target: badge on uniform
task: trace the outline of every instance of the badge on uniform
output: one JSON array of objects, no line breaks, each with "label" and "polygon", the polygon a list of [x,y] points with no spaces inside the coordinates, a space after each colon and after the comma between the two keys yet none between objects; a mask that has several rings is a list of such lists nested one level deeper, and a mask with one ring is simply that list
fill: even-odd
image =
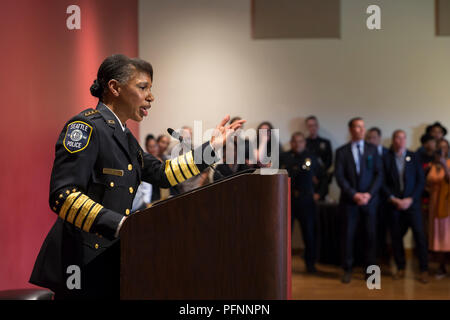
[{"label": "badge on uniform", "polygon": [[311,168],[311,160],[310,158],[306,158],[304,164],[302,166],[303,169],[309,171]]},{"label": "badge on uniform", "polygon": [[65,137],[63,141],[63,144],[66,150],[71,153],[75,153],[81,151],[87,147],[89,143],[92,131],[92,126],[84,122],[80,121],[75,121],[68,124]]},{"label": "badge on uniform", "polygon": [[319,146],[319,147],[321,150],[325,150],[326,149],[326,145],[325,142],[321,142]]}]

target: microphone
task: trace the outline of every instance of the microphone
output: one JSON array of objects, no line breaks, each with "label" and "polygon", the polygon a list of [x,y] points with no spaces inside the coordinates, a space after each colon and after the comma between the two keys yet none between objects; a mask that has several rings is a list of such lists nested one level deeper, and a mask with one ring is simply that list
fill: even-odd
[{"label": "microphone", "polygon": [[183,137],[177,132],[173,129],[172,128],[168,128],[167,131],[169,134],[171,136],[176,139],[180,141],[180,143],[183,143]]},{"label": "microphone", "polygon": [[[183,137],[177,132],[173,129],[171,128],[167,128],[167,132],[174,138],[180,141],[180,143],[183,143]],[[213,163],[207,167],[211,168],[215,173],[216,173],[219,175],[220,179],[224,178],[220,171],[216,170],[217,169],[213,167],[214,163]],[[191,151],[193,151],[192,145],[191,147]]]}]

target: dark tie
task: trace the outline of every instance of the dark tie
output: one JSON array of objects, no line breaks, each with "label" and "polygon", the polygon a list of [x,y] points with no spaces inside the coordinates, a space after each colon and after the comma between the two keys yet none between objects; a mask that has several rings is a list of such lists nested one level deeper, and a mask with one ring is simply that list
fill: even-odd
[{"label": "dark tie", "polygon": [[361,175],[363,159],[363,155],[361,150],[361,146],[359,142],[357,145],[358,152],[359,168],[359,175]]}]

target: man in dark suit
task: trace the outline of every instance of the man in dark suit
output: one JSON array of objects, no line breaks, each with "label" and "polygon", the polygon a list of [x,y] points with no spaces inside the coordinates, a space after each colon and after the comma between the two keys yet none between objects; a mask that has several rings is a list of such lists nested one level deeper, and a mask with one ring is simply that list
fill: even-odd
[{"label": "man in dark suit", "polygon": [[340,202],[341,209],[344,216],[343,221],[343,264],[344,274],[342,280],[343,284],[351,281],[353,262],[353,248],[356,229],[360,215],[365,221],[366,249],[365,261],[367,266],[375,264],[376,260],[376,213],[379,189],[382,183],[382,163],[377,150],[376,146],[364,142],[365,129],[363,119],[359,117],[350,120],[348,124],[349,130],[351,137],[351,141],[336,150],[335,174],[338,184],[341,189]]},{"label": "man in dark suit", "polygon": [[[383,264],[389,264],[389,255],[387,243],[387,237],[389,221],[386,212],[386,204],[387,200],[384,193],[380,188],[379,198],[379,202],[377,208],[377,257],[381,258]],[[389,150],[383,146],[381,141],[382,137],[382,131],[377,127],[371,127],[367,132],[365,141],[376,146],[379,155],[382,159],[388,154]]]},{"label": "man in dark suit", "polygon": [[371,127],[367,132],[365,141],[376,146],[377,148],[378,153],[380,157],[384,157],[388,152],[389,150],[385,147],[382,144],[382,134],[381,130],[377,127]]},{"label": "man in dark suit", "polygon": [[402,130],[397,130],[393,132],[392,143],[392,149],[384,159],[384,166],[385,178],[384,191],[388,200],[388,210],[391,222],[391,235],[394,257],[398,270],[393,279],[399,279],[404,277],[405,261],[405,254],[403,246],[403,237],[408,227],[412,228],[414,239],[419,260],[421,273],[418,279],[424,283],[428,282],[428,263],[426,239],[423,228],[421,210],[420,206],[421,202],[421,196],[424,186],[424,174],[416,154],[406,149],[406,133]]}]

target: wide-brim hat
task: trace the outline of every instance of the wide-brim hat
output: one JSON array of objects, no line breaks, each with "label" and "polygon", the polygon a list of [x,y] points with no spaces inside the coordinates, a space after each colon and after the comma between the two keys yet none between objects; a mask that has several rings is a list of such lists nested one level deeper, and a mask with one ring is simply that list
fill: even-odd
[{"label": "wide-brim hat", "polygon": [[445,136],[447,134],[447,130],[440,122],[436,122],[426,127],[426,133],[430,133],[432,128],[436,127],[440,127],[443,132],[443,136]]}]

